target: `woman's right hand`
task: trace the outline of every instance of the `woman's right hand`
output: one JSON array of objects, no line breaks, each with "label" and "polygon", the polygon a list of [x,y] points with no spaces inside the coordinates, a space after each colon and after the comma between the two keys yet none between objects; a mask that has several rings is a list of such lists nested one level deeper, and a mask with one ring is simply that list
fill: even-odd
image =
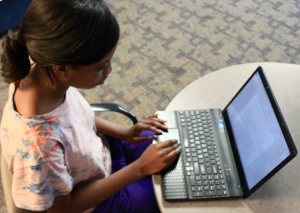
[{"label": "woman's right hand", "polygon": [[179,141],[175,139],[171,139],[163,142],[157,142],[159,143],[149,145],[149,146],[143,153],[137,161],[138,161],[140,170],[143,176],[146,176],[154,174],[166,168],[175,160],[177,156],[180,152],[181,148],[180,142],[177,142]]}]

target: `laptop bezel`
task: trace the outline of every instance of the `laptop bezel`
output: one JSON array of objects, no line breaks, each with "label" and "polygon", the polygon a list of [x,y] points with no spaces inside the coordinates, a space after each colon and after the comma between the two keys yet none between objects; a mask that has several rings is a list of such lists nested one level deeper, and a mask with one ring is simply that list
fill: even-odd
[{"label": "laptop bezel", "polygon": [[[281,169],[290,161],[297,155],[297,150],[289,130],[286,123],[274,94],[269,83],[265,74],[262,67],[260,65],[249,78],[246,82],[227,105],[222,112],[227,129],[227,131],[230,141],[235,160],[241,183],[244,194],[243,198],[247,198],[259,188]],[[235,139],[233,133],[232,128],[230,124],[227,109],[228,107],[236,97],[243,89],[252,78],[257,72],[261,79],[266,92],[268,96],[277,119],[279,123],[284,137],[287,143],[288,148],[291,154],[276,167],[266,176],[253,187],[249,190],[245,174],[240,157],[238,151]]]}]

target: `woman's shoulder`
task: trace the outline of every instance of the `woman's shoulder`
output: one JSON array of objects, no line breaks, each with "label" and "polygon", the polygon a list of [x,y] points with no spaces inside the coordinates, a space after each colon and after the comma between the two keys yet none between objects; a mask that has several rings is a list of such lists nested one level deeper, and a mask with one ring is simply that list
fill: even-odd
[{"label": "woman's shoulder", "polygon": [[52,100],[54,101],[46,99],[43,94],[39,94],[39,90],[31,90],[23,91],[17,88],[15,91],[13,98],[15,109],[20,115],[26,116],[30,116],[43,115],[49,113],[50,113],[60,106],[64,101],[64,99]]}]

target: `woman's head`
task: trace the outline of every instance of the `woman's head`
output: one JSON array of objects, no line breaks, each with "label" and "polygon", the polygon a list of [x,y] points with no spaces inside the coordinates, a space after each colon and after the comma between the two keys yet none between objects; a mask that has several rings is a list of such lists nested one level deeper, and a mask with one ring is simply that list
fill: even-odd
[{"label": "woman's head", "polygon": [[3,49],[4,53],[1,58],[2,66],[2,74],[6,82],[15,82],[19,81],[29,74],[30,69],[29,54],[32,60],[45,70],[48,76],[52,80],[52,67],[58,65],[64,65],[83,66],[93,64],[101,60],[115,47],[119,37],[119,27],[117,22],[106,5],[102,0],[33,0],[25,14],[22,22],[16,31],[12,30],[9,31],[3,42]]}]

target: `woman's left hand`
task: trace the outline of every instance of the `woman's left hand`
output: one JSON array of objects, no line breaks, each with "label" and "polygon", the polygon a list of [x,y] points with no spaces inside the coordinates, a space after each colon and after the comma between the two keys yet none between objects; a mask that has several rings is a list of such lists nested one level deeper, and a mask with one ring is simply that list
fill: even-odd
[{"label": "woman's left hand", "polygon": [[139,122],[133,126],[128,128],[126,131],[124,140],[125,140],[130,143],[133,144],[153,139],[153,136],[151,135],[141,136],[141,132],[146,130],[147,131],[151,131],[158,134],[162,133],[162,130],[159,129],[168,129],[168,128],[165,124],[167,121],[157,118],[158,114],[153,114],[149,116],[148,117],[148,118]]}]

